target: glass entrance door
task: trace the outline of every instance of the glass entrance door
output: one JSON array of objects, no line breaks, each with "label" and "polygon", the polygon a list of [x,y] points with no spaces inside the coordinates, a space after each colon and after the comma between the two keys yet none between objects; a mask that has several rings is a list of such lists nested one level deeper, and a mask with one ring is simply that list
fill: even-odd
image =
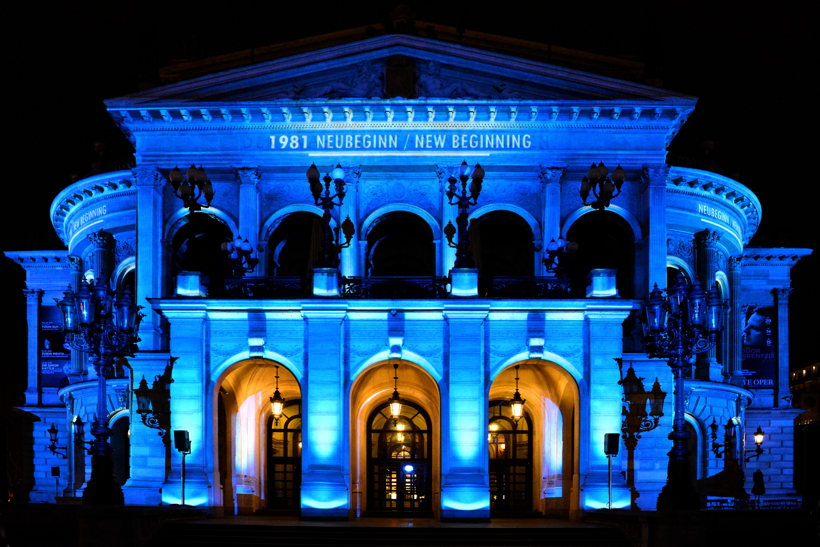
[{"label": "glass entrance door", "polygon": [[516,423],[512,416],[511,407],[507,401],[491,401],[490,406],[490,414],[488,434],[490,485],[490,507],[493,512],[532,511],[532,442],[530,418],[527,413]]},{"label": "glass entrance door", "polygon": [[368,454],[369,486],[368,507],[369,511],[404,511],[411,512],[431,510],[431,489],[432,479],[430,455],[430,420],[421,408],[406,401],[402,406],[402,415],[397,421],[389,416],[389,408],[386,403],[374,411],[368,422],[369,449]]},{"label": "glass entrance door", "polygon": [[268,510],[297,511],[300,506],[301,465],[301,452],[302,446],[301,429],[300,400],[294,400],[287,403],[277,425],[271,416],[268,427],[268,489]]}]

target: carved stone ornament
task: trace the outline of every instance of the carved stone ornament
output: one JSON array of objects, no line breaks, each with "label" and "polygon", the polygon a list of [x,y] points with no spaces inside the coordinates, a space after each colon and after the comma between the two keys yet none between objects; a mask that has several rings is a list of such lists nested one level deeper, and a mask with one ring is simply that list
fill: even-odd
[{"label": "carved stone ornament", "polygon": [[775,297],[775,301],[779,303],[784,302],[788,302],[791,294],[794,290],[791,288],[776,288],[771,290],[771,294]]},{"label": "carved stone ornament", "polygon": [[115,241],[115,262],[119,263],[126,259],[136,255],[136,243],[135,238],[130,237],[121,239],[117,238]]},{"label": "carved stone ornament", "polygon": [[234,174],[239,182],[243,184],[249,184],[258,185],[261,178],[259,171],[259,167],[233,167]]},{"label": "carved stone ornament", "polygon": [[344,81],[338,80],[328,83],[312,94],[313,98],[326,98],[330,99],[347,98],[385,98],[383,86],[383,75],[377,69],[372,66],[370,61],[365,60],[358,63],[356,76],[348,79]]},{"label": "carved stone ornament", "polygon": [[166,184],[170,185],[162,175],[158,171],[154,166],[139,166],[138,167],[132,168],[131,171],[135,181],[138,186],[152,186],[160,190]]},{"label": "carved stone ornament", "polygon": [[395,55],[386,61],[385,72],[385,95],[389,98],[401,97],[402,98],[411,98],[415,96],[415,91],[416,65],[413,59],[403,55]]},{"label": "carved stone ornament", "polygon": [[542,185],[542,190],[546,189],[547,184],[552,183],[560,183],[566,171],[566,167],[545,167],[539,165],[537,173]]},{"label": "carved stone ornament", "polygon": [[735,272],[739,272],[742,266],[743,260],[742,255],[733,255],[728,258],[728,267],[729,271]]},{"label": "carved stone ornament", "polygon": [[692,240],[674,236],[667,239],[667,255],[675,256],[682,259],[691,265],[694,253],[694,246]]},{"label": "carved stone ornament", "polygon": [[425,72],[417,72],[416,93],[418,97],[435,98],[490,98],[490,95],[472,86],[460,82],[446,81],[441,75],[441,65],[436,61],[430,61],[427,65]]}]

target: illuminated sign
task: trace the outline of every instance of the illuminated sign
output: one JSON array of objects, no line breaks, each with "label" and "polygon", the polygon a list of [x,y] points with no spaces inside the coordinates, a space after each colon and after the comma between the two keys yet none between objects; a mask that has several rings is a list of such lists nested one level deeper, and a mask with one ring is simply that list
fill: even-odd
[{"label": "illuminated sign", "polygon": [[533,147],[534,140],[531,134],[488,132],[457,133],[453,132],[419,133],[407,133],[355,132],[357,133],[293,134],[270,135],[270,148],[274,150],[365,150],[372,149],[405,151],[424,150],[466,150],[470,149],[493,150],[525,150]]},{"label": "illuminated sign", "polygon": [[70,237],[81,227],[90,221],[105,215],[107,212],[107,205],[102,205],[86,212],[76,218],[69,224],[67,232]]},{"label": "illuminated sign", "polygon": [[697,203],[697,209],[698,213],[704,216],[716,219],[733,228],[737,233],[742,233],[739,223],[727,213],[720,209],[715,207],[700,203]]},{"label": "illuminated sign", "polygon": [[70,362],[70,351],[66,346],[65,335],[61,330],[61,310],[55,306],[41,306],[40,311],[40,324],[38,344],[39,349],[40,383],[42,387],[63,387],[67,382],[65,368]]}]

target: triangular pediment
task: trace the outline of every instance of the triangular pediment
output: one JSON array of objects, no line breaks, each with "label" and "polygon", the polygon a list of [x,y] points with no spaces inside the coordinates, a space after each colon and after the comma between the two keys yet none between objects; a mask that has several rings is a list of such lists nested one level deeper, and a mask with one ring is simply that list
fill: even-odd
[{"label": "triangular pediment", "polygon": [[268,102],[285,100],[312,101],[343,99],[388,99],[392,98],[454,100],[587,101],[643,101],[694,106],[694,99],[665,90],[534,61],[419,37],[395,34],[387,35],[279,59],[165,86],[107,101],[109,108],[147,107],[178,103]]}]

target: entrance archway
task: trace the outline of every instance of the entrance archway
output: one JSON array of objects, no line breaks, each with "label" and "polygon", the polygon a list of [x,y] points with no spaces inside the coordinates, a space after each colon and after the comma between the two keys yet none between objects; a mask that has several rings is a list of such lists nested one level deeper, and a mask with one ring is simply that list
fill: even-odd
[{"label": "entrance archway", "polygon": [[367,460],[368,478],[368,509],[372,512],[430,512],[432,493],[432,467],[430,443],[431,427],[429,416],[420,406],[410,402],[404,402],[400,418],[394,420],[390,415],[390,406],[386,401],[373,411],[368,420],[369,451]]},{"label": "entrance archway", "polygon": [[517,421],[513,418],[511,406],[507,400],[490,401],[488,434],[490,487],[490,508],[493,513],[516,512],[532,512],[533,477],[532,420],[527,412]]},{"label": "entrance archway", "polygon": [[[580,471],[579,444],[580,397],[576,381],[564,368],[552,362],[539,359],[532,359],[511,364],[497,375],[490,386],[489,397],[488,452],[490,456],[491,481],[495,478],[495,502],[491,499],[491,511],[496,514],[514,511],[519,513],[531,511],[553,517],[568,518],[581,510],[577,483]],[[519,392],[526,401],[524,407],[525,415],[514,428],[509,402],[515,393],[515,364],[519,365]],[[505,458],[493,457],[493,423],[505,436]]]},{"label": "entrance archway", "polygon": [[[298,510],[298,488],[301,466],[301,451],[297,439],[302,427],[299,408],[301,390],[297,379],[286,367],[269,359],[253,358],[235,363],[215,386],[218,392],[215,406],[217,422],[214,434],[214,443],[218,465],[214,466],[214,483],[221,487],[216,491],[222,495],[222,500],[216,500],[216,505],[222,505],[226,514],[251,514],[259,510],[285,511]],[[277,369],[279,376],[279,390],[285,401],[285,412],[277,425],[272,418],[270,400],[275,388]],[[269,481],[277,479],[275,472],[268,468],[272,461],[276,464],[283,464],[282,469],[290,469],[290,475],[280,489]],[[276,453],[268,447],[281,448],[278,441],[288,435],[291,449],[296,441],[297,450],[283,454]],[[292,471],[298,462],[298,472]]]},{"label": "entrance archway", "polygon": [[[350,394],[351,438],[351,516],[357,517],[363,514],[437,516],[440,511],[440,400],[438,385],[429,373],[416,364],[402,360],[389,360],[374,364],[359,374],[353,383]],[[396,373],[398,390],[403,401],[401,417],[397,422],[388,416],[387,402],[394,390],[394,363],[399,364]]]}]

